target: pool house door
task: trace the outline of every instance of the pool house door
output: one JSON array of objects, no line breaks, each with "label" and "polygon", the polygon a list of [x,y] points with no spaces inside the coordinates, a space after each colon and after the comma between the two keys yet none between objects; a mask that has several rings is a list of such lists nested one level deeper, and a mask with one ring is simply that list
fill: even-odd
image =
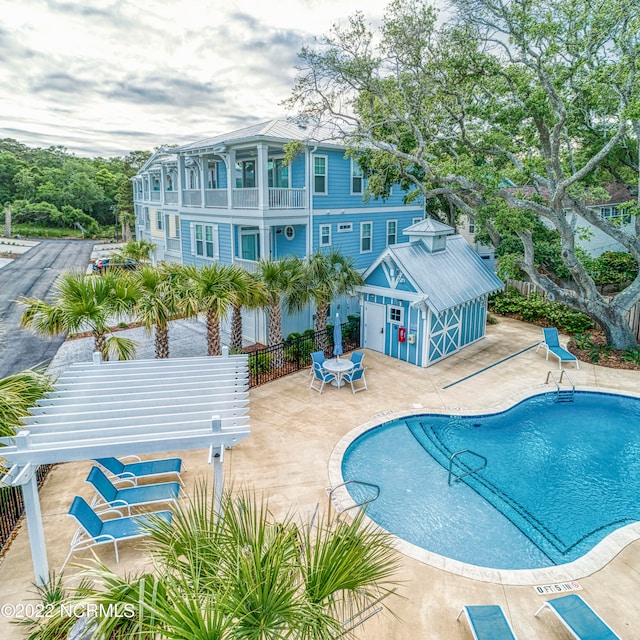
[{"label": "pool house door", "polygon": [[384,353],[385,340],[386,309],[385,305],[369,302],[364,302],[364,347],[380,352]]}]

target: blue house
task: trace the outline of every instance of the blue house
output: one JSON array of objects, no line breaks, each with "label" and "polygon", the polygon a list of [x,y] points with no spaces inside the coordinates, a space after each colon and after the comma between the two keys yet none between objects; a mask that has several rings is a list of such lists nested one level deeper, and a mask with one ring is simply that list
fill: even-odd
[{"label": "blue house", "polygon": [[503,288],[503,284],[461,235],[453,235],[454,229],[431,219],[425,219],[403,230],[409,238],[409,243],[389,245],[364,273],[365,285],[360,289],[363,346],[425,368],[463,348],[485,336],[488,294]]},{"label": "blue house", "polygon": [[[253,272],[260,258],[278,259],[292,254],[302,258],[318,251],[334,249],[353,258],[356,266],[364,272],[385,247],[410,240],[401,230],[424,218],[422,202],[404,203],[405,192],[395,186],[387,200],[365,199],[366,180],[356,160],[345,157],[346,146],[332,140],[331,132],[307,128],[285,120],[274,120],[182,146],[157,150],[133,179],[137,239],[151,240],[155,245],[155,260],[200,265],[216,261],[238,264]],[[266,318],[263,312],[246,313],[244,328],[246,339],[260,342],[266,341]],[[284,334],[313,326],[313,309],[306,316],[283,319]],[[290,165],[284,164],[284,146],[291,142],[301,143],[301,150]],[[359,310],[357,299],[339,301],[341,317]]]}]

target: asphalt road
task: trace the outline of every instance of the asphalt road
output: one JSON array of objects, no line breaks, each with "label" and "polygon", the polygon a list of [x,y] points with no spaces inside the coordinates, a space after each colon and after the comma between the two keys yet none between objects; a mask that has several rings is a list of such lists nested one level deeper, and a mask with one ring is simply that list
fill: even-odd
[{"label": "asphalt road", "polygon": [[48,364],[56,353],[66,336],[42,337],[19,327],[23,307],[15,302],[21,296],[34,297],[50,301],[53,283],[61,272],[74,268],[86,268],[90,259],[94,242],[77,240],[43,240],[42,242],[0,269],[0,379],[17,372],[41,364]]}]

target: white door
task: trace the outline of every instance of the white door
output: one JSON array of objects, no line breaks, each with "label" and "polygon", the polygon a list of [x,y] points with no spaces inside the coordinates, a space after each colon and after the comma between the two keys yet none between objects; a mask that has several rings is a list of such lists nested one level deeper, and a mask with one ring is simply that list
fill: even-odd
[{"label": "white door", "polygon": [[369,302],[365,302],[364,307],[364,347],[384,353],[385,339],[386,309],[384,305]]}]

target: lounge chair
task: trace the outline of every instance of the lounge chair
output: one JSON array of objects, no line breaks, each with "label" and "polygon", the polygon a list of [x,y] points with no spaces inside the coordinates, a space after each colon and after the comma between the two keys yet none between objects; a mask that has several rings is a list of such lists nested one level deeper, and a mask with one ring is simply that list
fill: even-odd
[{"label": "lounge chair", "polygon": [[474,639],[477,640],[516,640],[515,634],[502,609],[499,605],[477,605],[475,606],[464,606],[458,615],[457,620],[464,614]]},{"label": "lounge chair", "polygon": [[[366,379],[364,375],[366,369],[360,365],[356,365],[352,370],[342,375],[342,379],[349,383],[351,386],[353,394],[360,391],[367,389]],[[353,384],[361,381],[362,385],[357,388]]]},{"label": "lounge chair", "polygon": [[576,640],[621,640],[590,606],[578,594],[570,594],[546,601],[535,614],[536,617],[547,607],[554,612]]},{"label": "lounge chair", "polygon": [[76,551],[107,543],[113,543],[117,562],[119,562],[118,548],[117,543],[121,541],[142,537],[149,533],[145,527],[153,522],[154,517],[161,518],[170,523],[172,518],[172,511],[153,512],[131,516],[122,516],[121,512],[113,509],[105,511],[100,514],[114,513],[120,516],[112,519],[103,520],[87,502],[84,498],[76,496],[73,501],[68,513],[76,519],[80,526],[73,537],[70,550],[62,566],[61,571],[73,553]]},{"label": "lounge chair", "polygon": [[543,333],[544,339],[537,345],[536,353],[540,347],[546,347],[546,359],[548,360],[550,353],[559,359],[559,367],[562,368],[562,362],[575,362],[576,366],[576,369],[579,369],[579,362],[575,355],[574,355],[560,345],[558,330],[555,328],[543,328]]},{"label": "lounge chair", "polygon": [[175,475],[178,481],[184,488],[184,483],[181,478],[182,460],[179,458],[168,458],[144,461],[136,456],[126,456],[134,459],[134,462],[126,463],[115,457],[102,458],[94,460],[98,463],[112,475],[116,480],[129,479],[136,485],[139,478],[145,478],[163,475]]},{"label": "lounge chair", "polygon": [[130,515],[130,506],[139,506],[177,500],[179,494],[180,486],[179,482],[171,482],[159,483],[136,486],[129,480],[124,480],[120,482],[130,482],[132,486],[126,487],[116,487],[99,467],[93,466],[86,480],[96,489],[96,495],[91,503],[92,507],[104,505],[111,507],[125,507]]},{"label": "lounge chair", "polygon": [[318,391],[322,393],[325,384],[336,379],[336,375],[325,370],[317,362],[313,362],[312,369],[313,375],[311,381],[310,388]]}]

